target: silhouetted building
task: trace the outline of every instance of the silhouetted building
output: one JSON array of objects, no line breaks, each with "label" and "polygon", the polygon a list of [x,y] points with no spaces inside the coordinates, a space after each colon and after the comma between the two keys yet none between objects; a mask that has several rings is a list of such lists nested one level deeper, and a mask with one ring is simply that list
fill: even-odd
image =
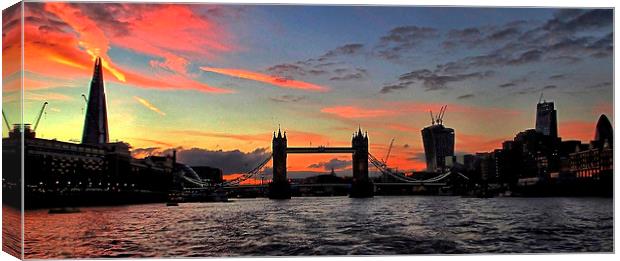
[{"label": "silhouetted building", "polygon": [[546,136],[558,137],[557,122],[557,112],[554,107],[554,103],[552,102],[543,101],[537,104],[536,121],[536,130]]},{"label": "silhouetted building", "polygon": [[286,151],[287,145],[287,140],[285,132],[283,136],[280,129],[278,129],[277,137],[275,133],[272,140],[273,162],[274,169],[273,170],[273,183],[286,183],[288,182],[286,166],[287,155]]},{"label": "silhouetted building", "polygon": [[131,157],[129,144],[122,142],[109,143],[105,99],[102,74],[101,59],[95,61],[95,71],[90,89],[90,98],[85,123],[82,143],[78,144],[74,143],[38,138],[28,124],[24,124],[23,131],[19,125],[9,132],[9,136],[3,139],[3,156],[5,151],[20,151],[23,143],[24,169],[24,195],[26,208],[63,205],[123,204],[127,203],[160,201],[165,200],[172,178],[174,158],[168,156],[162,157],[153,156],[142,159],[135,159]]},{"label": "silhouetted building", "polygon": [[599,119],[596,125],[595,137],[594,140],[596,144],[595,145],[600,148],[602,148],[606,142],[610,148],[613,148],[613,129],[609,120],[606,116],[607,115],[602,114],[599,118]]},{"label": "silhouetted building", "polygon": [[269,185],[269,198],[274,199],[291,199],[291,190],[290,183],[287,177],[287,168],[286,170],[287,162],[287,142],[286,133],[282,134],[280,129],[278,129],[278,133],[276,137],[275,131],[272,141],[273,169],[273,174],[272,181]]},{"label": "silhouetted building", "polygon": [[613,173],[613,130],[609,121],[605,115],[601,115],[596,125],[595,137],[590,143],[589,148],[585,150],[579,149],[569,155],[570,172],[574,172],[577,178],[585,178],[600,179],[602,175],[607,175],[611,177]]},{"label": "silhouetted building", "polygon": [[613,171],[613,149],[606,144],[604,147],[600,148],[594,147],[585,151],[581,151],[570,154],[570,171],[574,173],[577,178],[588,178],[599,179],[601,173],[608,172],[611,174]]},{"label": "silhouetted building", "polygon": [[353,197],[370,197],[374,196],[374,186],[369,178],[368,167],[368,158],[369,160],[368,151],[369,141],[367,132],[363,135],[360,127],[357,133],[352,138],[352,147],[354,151],[352,157],[352,163],[353,175],[352,186],[350,196]]},{"label": "silhouetted building", "polygon": [[209,184],[215,184],[223,182],[223,174],[222,169],[212,167],[208,166],[192,166],[191,168],[195,171],[201,180]]},{"label": "silhouetted building", "polygon": [[82,143],[89,144],[103,144],[108,143],[109,139],[106,100],[103,78],[102,65],[101,58],[98,57],[95,62],[93,77],[91,81],[85,120],[82,139]]},{"label": "silhouetted building", "polygon": [[449,156],[454,156],[455,134],[453,128],[447,128],[442,124],[434,124],[421,130],[424,148],[427,170],[432,172],[439,171],[443,171],[446,166],[445,159]]},{"label": "silhouetted building", "polygon": [[475,166],[476,156],[472,154],[467,154],[463,156],[463,164],[466,171],[473,171],[475,170]]}]

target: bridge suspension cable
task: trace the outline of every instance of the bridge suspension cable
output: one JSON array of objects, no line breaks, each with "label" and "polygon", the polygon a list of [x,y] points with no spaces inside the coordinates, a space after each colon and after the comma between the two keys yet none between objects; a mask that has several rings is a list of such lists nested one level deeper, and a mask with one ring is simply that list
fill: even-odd
[{"label": "bridge suspension cable", "polygon": [[[248,172],[243,174],[240,176],[232,180],[224,182],[214,185],[218,187],[228,186],[232,186],[240,184],[242,182],[251,178],[260,172],[267,163],[272,159],[272,155],[260,162],[260,164]],[[178,176],[180,178],[184,181],[197,187],[198,188],[207,188],[212,186],[212,184],[203,181],[198,179],[189,177],[183,174]]]},{"label": "bridge suspension cable", "polygon": [[[390,169],[381,161],[376,158],[372,154],[368,153],[370,163],[372,163],[382,174],[396,179],[403,182],[410,183],[423,183],[436,182],[444,179],[453,174],[452,170],[448,172],[435,177],[423,180],[416,179],[402,175],[404,174],[394,172]],[[457,172],[457,174],[469,180],[470,179],[462,174]]]},{"label": "bridge suspension cable", "polygon": [[254,168],[248,172],[232,180],[220,183],[216,186],[233,186],[238,185],[242,182],[247,180],[251,178],[257,174],[261,172],[261,171],[264,167],[272,158],[272,154],[270,154],[269,157],[264,160],[258,165]]}]

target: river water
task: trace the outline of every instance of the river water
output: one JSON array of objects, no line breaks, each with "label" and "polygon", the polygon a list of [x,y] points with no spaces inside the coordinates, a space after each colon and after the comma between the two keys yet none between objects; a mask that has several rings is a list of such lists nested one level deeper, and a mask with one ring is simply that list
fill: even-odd
[{"label": "river water", "polygon": [[170,208],[162,204],[133,205],[129,206],[81,208],[81,213],[49,215],[46,210],[27,211],[25,215],[25,258],[128,257],[164,257],[320,255],[377,255],[400,254],[510,253],[613,252],[613,199],[595,198],[478,198],[410,196],[406,197],[378,197],[367,199],[351,199],[347,197],[299,198],[283,201],[274,201],[266,199],[239,199],[226,203],[189,203]]}]

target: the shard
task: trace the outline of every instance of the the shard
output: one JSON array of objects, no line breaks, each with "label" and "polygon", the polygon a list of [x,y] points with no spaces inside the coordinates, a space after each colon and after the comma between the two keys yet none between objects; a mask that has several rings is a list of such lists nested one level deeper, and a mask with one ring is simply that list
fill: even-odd
[{"label": "the shard", "polygon": [[107,115],[106,101],[101,58],[98,56],[95,62],[93,77],[91,81],[88,99],[88,102],[85,119],[82,139],[82,143],[89,144],[104,144],[109,142],[109,137]]}]

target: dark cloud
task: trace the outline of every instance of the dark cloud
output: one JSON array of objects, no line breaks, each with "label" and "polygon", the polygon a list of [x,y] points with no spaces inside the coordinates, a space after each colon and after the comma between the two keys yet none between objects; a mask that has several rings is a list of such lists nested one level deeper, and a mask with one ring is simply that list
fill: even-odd
[{"label": "dark cloud", "polygon": [[[459,30],[460,29],[454,29],[449,31],[447,37],[447,41],[444,42],[445,47],[451,47],[452,44],[456,45],[469,44],[480,42],[483,35],[480,28],[470,27],[472,28],[467,28]],[[446,44],[449,45],[451,46],[446,46]]]},{"label": "dark cloud", "polygon": [[462,95],[457,97],[457,99],[467,99],[472,98],[476,95],[472,94],[465,94],[467,95]]},{"label": "dark cloud", "polygon": [[408,148],[411,146],[409,144],[405,144],[404,143],[403,148]]},{"label": "dark cloud", "polygon": [[413,81],[405,81],[392,85],[387,85],[381,88],[380,92],[381,94],[385,94],[390,93],[394,91],[407,89],[412,83],[413,85]]},{"label": "dark cloud", "polygon": [[585,87],[591,89],[595,88],[599,88],[610,87],[612,86],[612,82],[603,82],[595,84]]},{"label": "dark cloud", "polygon": [[505,88],[509,87],[513,87],[516,86],[516,83],[510,82],[502,84],[501,84],[497,87]]},{"label": "dark cloud", "polygon": [[555,85],[547,85],[543,87],[543,90],[555,89],[558,87]]},{"label": "dark cloud", "polygon": [[323,55],[317,58],[311,58],[290,63],[277,64],[266,69],[266,72],[276,76],[285,77],[292,79],[304,76],[322,76],[332,81],[360,80],[366,78],[368,74],[367,70],[362,68],[356,68],[343,62],[335,60],[336,57],[347,55],[355,55],[361,52],[364,46],[364,45],[355,43],[357,44],[347,44],[328,51]]},{"label": "dark cloud", "polygon": [[411,51],[412,48],[417,46],[422,43],[438,36],[439,35],[437,29],[429,27],[407,26],[399,26],[389,31],[388,34],[381,37],[378,44],[375,47],[373,53],[377,56],[389,60],[397,60],[401,58]]},{"label": "dark cloud", "polygon": [[567,76],[564,74],[555,74],[557,75],[553,75],[548,78],[551,80],[558,80],[563,79]]},{"label": "dark cloud", "polygon": [[530,50],[523,53],[518,57],[514,59],[511,59],[506,62],[507,65],[518,65],[535,62],[540,61],[542,56],[542,51],[538,50]]},{"label": "dark cloud", "polygon": [[417,83],[427,91],[443,89],[447,88],[449,83],[458,82],[473,79],[484,79],[492,76],[496,73],[491,70],[475,72],[455,74],[449,74],[441,73],[439,69],[433,71],[426,69],[422,69],[406,73],[401,75],[396,83],[382,87],[379,93],[386,94],[398,90],[404,90]]},{"label": "dark cloud", "polygon": [[[28,5],[27,12],[25,12],[24,21],[31,25],[38,26],[38,30],[42,33],[53,32],[66,32],[71,30],[71,27],[59,18],[54,14],[49,12],[44,9],[44,3],[29,3]],[[7,31],[4,27],[5,21],[3,21],[3,30]],[[13,23],[13,20],[9,20],[8,23]],[[18,18],[15,22],[19,23],[20,21]]]},{"label": "dark cloud", "polygon": [[147,148],[136,148],[131,150],[132,155],[158,155],[161,153],[159,153],[161,149],[160,147],[149,147]]},{"label": "dark cloud", "polygon": [[136,6],[132,5],[127,5],[119,3],[108,3],[104,5],[81,3],[73,3],[72,5],[80,10],[84,14],[95,21],[96,21],[97,25],[104,29],[104,31],[113,33],[116,36],[126,36],[130,34],[131,30],[131,24],[121,20],[118,18],[128,15],[139,15],[134,8],[139,7],[141,5]]},{"label": "dark cloud", "polygon": [[325,162],[321,162],[309,165],[308,167],[311,168],[322,168],[326,170],[336,169],[343,169],[348,167],[351,166],[352,162],[351,160],[340,160],[336,158],[334,158],[330,160]]},{"label": "dark cloud", "polygon": [[351,44],[347,44],[336,48],[325,53],[322,57],[333,57],[343,55],[352,55],[359,54],[364,46],[363,44],[355,43]]},{"label": "dark cloud", "polygon": [[[379,93],[386,93],[407,88],[418,82],[427,90],[443,89],[448,83],[471,79],[481,79],[489,76],[483,72],[501,67],[519,66],[546,61],[561,64],[568,64],[580,62],[586,57],[610,57],[613,52],[613,32],[605,33],[612,21],[612,10],[593,9],[595,10],[562,10],[549,20],[541,22],[514,21],[497,27],[491,26],[457,29],[448,31],[444,43],[444,47],[462,45],[469,48],[475,47],[481,50],[478,54],[463,57],[427,68],[418,70],[400,76],[397,82],[383,87]],[[517,86],[526,79],[519,79],[497,85],[504,88]],[[527,89],[521,89],[520,92],[527,92]],[[560,79],[557,75],[555,80]]]},{"label": "dark cloud", "polygon": [[423,87],[428,91],[433,90],[444,89],[448,83],[462,81],[472,79],[481,79],[490,77],[494,75],[494,71],[484,71],[460,74],[440,74],[436,72],[433,72],[427,69],[421,69],[423,70],[418,70],[407,73],[400,76],[399,79],[400,83],[407,82],[421,82]]},{"label": "dark cloud", "polygon": [[330,78],[329,80],[334,81],[358,80],[365,79],[368,75],[368,74],[367,70],[359,68],[356,68],[352,70],[348,69],[337,69],[333,71],[338,75]]},{"label": "dark cloud", "polygon": [[548,31],[556,33],[573,33],[585,30],[606,28],[612,26],[613,22],[613,9],[595,9],[586,11],[578,10],[563,10],[558,12],[553,19],[547,21],[542,28]]},{"label": "dark cloud", "polygon": [[580,61],[579,56],[584,56],[589,55],[598,58],[609,56],[613,53],[613,34],[609,33],[602,37],[587,36],[579,37],[564,37],[547,46],[543,46],[544,49],[551,59],[563,57],[565,61],[569,62],[572,60]]},{"label": "dark cloud", "polygon": [[516,36],[520,35],[520,30],[514,27],[510,27],[493,33],[486,38],[491,41],[500,41],[509,39]]},{"label": "dark cloud", "polygon": [[419,152],[417,153],[413,153],[412,156],[408,157],[407,156],[407,160],[412,161],[425,161],[425,153],[423,152]]},{"label": "dark cloud", "polygon": [[[598,58],[605,57],[610,57],[613,52],[613,31],[600,36],[604,30],[608,30],[612,22],[612,10],[597,9],[593,10],[580,10],[566,9],[560,11],[551,19],[542,23],[519,21],[510,22],[500,27],[475,27],[449,31],[443,45],[447,47],[461,45],[469,48],[486,46],[484,47],[494,47],[478,55],[468,56],[441,64],[435,67],[443,73],[462,73],[469,70],[480,70],[487,68],[522,65],[544,61],[549,61],[563,64],[580,62],[585,57],[590,56]],[[513,86],[509,83],[506,87]]]},{"label": "dark cloud", "polygon": [[559,56],[553,56],[548,58],[547,60],[565,64],[574,64],[582,61],[583,59],[581,58],[569,55],[563,55]]},{"label": "dark cloud", "polygon": [[609,56],[614,53],[613,52],[613,33],[610,33],[605,36],[588,45],[587,48],[596,52],[595,53],[591,55],[598,58],[602,57]]},{"label": "dark cloud", "polygon": [[521,77],[523,78],[514,79],[509,82],[498,85],[498,87],[503,88],[514,87],[523,83],[527,82],[527,78],[525,77]]},{"label": "dark cloud", "polygon": [[285,63],[284,64],[280,64],[269,67],[266,71],[271,74],[274,75],[283,77],[287,77],[300,76],[306,75],[306,69],[303,67],[295,64]]},{"label": "dark cloud", "polygon": [[218,5],[204,5],[202,10],[199,11],[199,15],[204,18],[216,20],[221,21],[231,21],[229,20],[237,21],[243,17],[243,15],[247,10],[249,6],[237,5],[220,6]]},{"label": "dark cloud", "polygon": [[493,67],[512,66],[540,61],[542,56],[542,51],[538,50],[526,50],[516,56],[509,54],[505,54],[498,51],[488,54],[467,57],[454,61],[437,65],[435,70],[447,73],[460,73],[472,69],[489,68]]},{"label": "dark cloud", "polygon": [[515,39],[521,35],[521,27],[528,22],[517,20],[519,21],[513,21],[498,27],[494,26],[472,27],[461,29],[455,29],[448,31],[446,38],[442,43],[442,47],[448,49],[458,47],[467,47],[465,48],[479,47],[491,45],[496,45],[501,42],[504,42]]},{"label": "dark cloud", "polygon": [[521,95],[533,93],[536,93],[540,91],[538,88],[530,87],[522,89],[521,89],[513,93],[516,94]]},{"label": "dark cloud", "polygon": [[[199,148],[193,148],[189,149],[177,149],[177,158],[179,162],[192,166],[210,166],[223,169],[224,174],[244,173],[251,170],[264,160],[270,156],[270,152],[265,148],[257,149],[251,152],[244,152],[237,150],[228,151],[218,150],[211,150]],[[172,150],[167,150],[163,152],[164,155],[171,154]]]},{"label": "dark cloud", "polygon": [[287,95],[280,95],[282,96],[270,97],[269,99],[275,102],[285,103],[286,102],[298,102],[303,100],[306,99],[306,96]]}]

